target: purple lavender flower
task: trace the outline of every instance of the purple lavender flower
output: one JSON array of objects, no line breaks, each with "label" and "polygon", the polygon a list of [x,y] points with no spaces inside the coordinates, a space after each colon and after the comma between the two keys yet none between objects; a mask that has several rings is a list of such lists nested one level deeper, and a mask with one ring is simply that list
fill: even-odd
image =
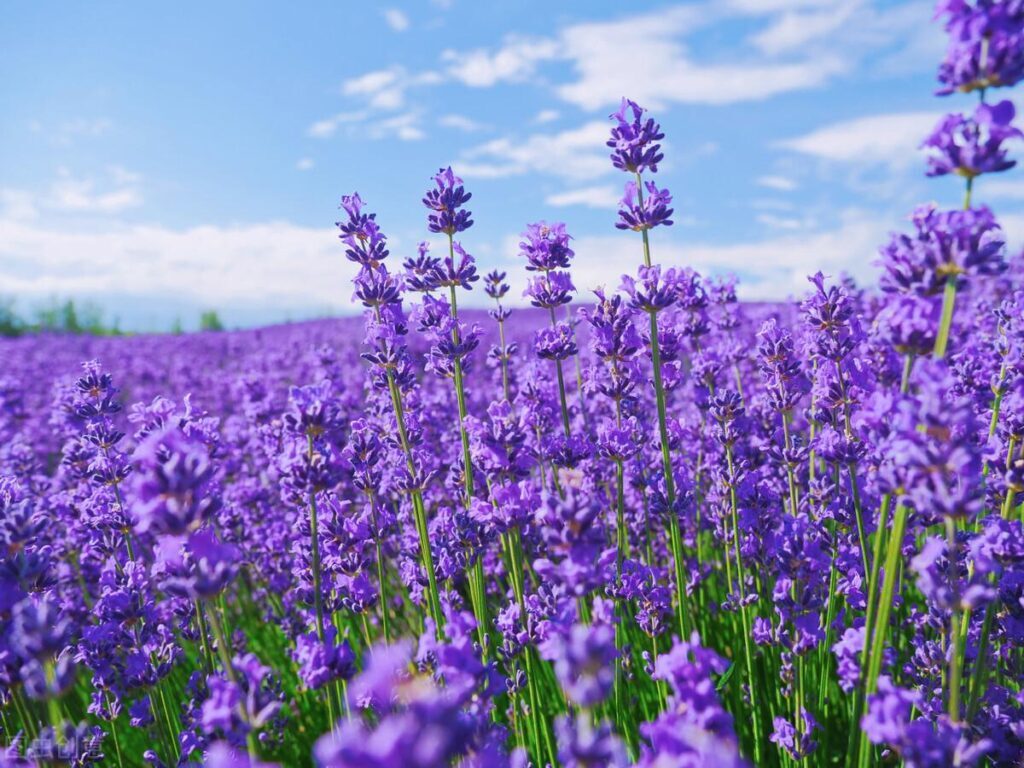
[{"label": "purple lavender flower", "polygon": [[631,307],[638,310],[649,313],[659,312],[673,305],[676,300],[676,290],[677,272],[673,269],[667,269],[663,274],[660,266],[639,266],[637,280],[627,275],[623,275],[621,289],[629,295]]},{"label": "purple lavender flower", "polygon": [[610,626],[601,624],[592,626],[576,624],[571,628],[567,637],[561,634],[553,636],[541,648],[542,655],[553,662],[555,671],[563,689],[572,701],[582,707],[595,707],[610,694],[614,677],[614,661],[618,654],[615,645],[614,629]]},{"label": "purple lavender flower", "polygon": [[884,270],[881,280],[882,289],[891,292],[927,295],[939,293],[950,276],[972,277],[999,274],[1005,269],[1003,235],[989,208],[939,212],[934,206],[922,206],[915,211],[912,219],[916,232],[912,235],[894,234],[889,243],[880,250],[882,257],[880,264]]},{"label": "purple lavender flower", "polygon": [[357,192],[349,196],[343,196],[339,207],[345,210],[348,215],[348,220],[335,223],[342,232],[339,236],[346,247],[346,258],[365,268],[374,268],[380,265],[388,255],[385,238],[375,220],[376,213],[366,214],[362,213],[363,202]]},{"label": "purple lavender flower", "polygon": [[946,55],[939,68],[938,77],[943,86],[937,93],[944,95],[956,92],[984,91],[988,88],[1012,86],[1024,77],[1024,10],[1019,3],[996,0],[977,0],[973,3],[966,0],[938,0],[935,17],[945,17],[945,26],[949,39]]},{"label": "purple lavender flower", "polygon": [[564,360],[578,353],[578,349],[572,327],[567,323],[557,323],[554,327],[542,329],[537,332],[535,339],[536,352],[541,359]]},{"label": "purple lavender flower", "polygon": [[938,768],[951,765],[975,766],[991,748],[991,743],[983,739],[973,743],[969,739],[969,731],[960,724],[953,724],[942,715],[935,724],[922,717],[912,718],[912,712],[921,702],[919,696],[892,684],[888,677],[882,675],[878,681],[878,692],[870,697],[866,716],[862,717],[861,726],[872,742],[889,746],[903,759],[909,768]]},{"label": "purple lavender flower", "polygon": [[672,689],[667,708],[654,721],[641,725],[641,732],[650,744],[643,747],[638,767],[655,768],[662,765],[700,766],[707,765],[739,768],[746,765],[740,753],[733,728],[732,718],[722,707],[715,690],[712,674],[722,674],[727,668],[726,662],[714,652],[703,648],[695,633],[688,642],[677,642],[670,652],[659,657],[655,666],[654,679],[667,681]]},{"label": "purple lavender flower", "polygon": [[324,642],[320,641],[314,631],[297,637],[294,657],[299,666],[298,673],[301,680],[309,689],[318,689],[335,680],[349,680],[355,671],[355,656],[347,640],[336,643],[336,630],[332,627],[326,630]]},{"label": "purple lavender flower", "polygon": [[616,124],[611,131],[611,136],[606,145],[613,149],[611,157],[614,167],[625,172],[639,174],[646,170],[657,173],[657,164],[663,159],[658,142],[665,137],[659,126],[652,118],[643,119],[645,110],[633,101],[623,98],[619,110],[609,116]]},{"label": "purple lavender flower", "polygon": [[522,239],[519,245],[520,253],[527,261],[527,271],[549,272],[555,270],[567,270],[575,253],[569,246],[570,236],[566,231],[566,224],[559,222],[549,223],[542,221],[528,225],[526,231],[521,235]]},{"label": "purple lavender flower", "polygon": [[574,718],[566,717],[559,718],[555,725],[559,749],[559,759],[565,768],[625,768],[627,764],[625,752],[622,744],[605,723],[595,727],[589,717],[581,713]]},{"label": "purple lavender flower", "polygon": [[531,279],[524,291],[524,296],[528,297],[532,305],[541,308],[550,310],[572,302],[572,295],[576,290],[568,272],[550,271]]},{"label": "purple lavender flower", "polygon": [[423,199],[423,204],[431,211],[428,215],[428,227],[431,232],[444,233],[450,235],[467,230],[473,223],[470,212],[461,208],[471,199],[472,194],[465,191],[462,179],[455,175],[450,167],[441,169],[433,178],[436,188],[427,191]]},{"label": "purple lavender flower", "polygon": [[195,530],[212,517],[220,506],[220,501],[214,492],[215,471],[206,445],[201,441],[187,435],[176,425],[151,435],[135,451],[136,470],[132,488],[136,502],[132,510],[137,520],[136,530],[179,535]]},{"label": "purple lavender flower", "polygon": [[640,195],[638,184],[632,180],[626,183],[618,214],[619,220],[615,226],[622,230],[645,231],[661,225],[668,226],[673,224],[671,218],[673,210],[670,206],[673,199],[668,189],[658,189],[654,182],[648,181],[643,184],[647,192],[646,196]]},{"label": "purple lavender flower", "polygon": [[928,158],[928,176],[939,176],[952,173],[969,179],[985,173],[1001,172],[1013,167],[1017,162],[1007,159],[1007,148],[1003,145],[1007,140],[1024,138],[1020,130],[1011,125],[1015,112],[1013,102],[1006,100],[994,105],[983,103],[978,106],[972,118],[958,113],[946,115],[921,145],[929,151]]}]

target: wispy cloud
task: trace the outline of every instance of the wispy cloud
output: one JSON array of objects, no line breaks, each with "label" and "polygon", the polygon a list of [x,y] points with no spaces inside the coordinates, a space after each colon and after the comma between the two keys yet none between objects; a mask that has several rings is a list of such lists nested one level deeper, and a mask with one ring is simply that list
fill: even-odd
[{"label": "wispy cloud", "polygon": [[788,177],[777,175],[767,175],[756,178],[756,183],[760,186],[775,190],[788,192],[797,189],[798,185],[794,180]]},{"label": "wispy cloud", "polygon": [[438,117],[438,124],[442,126],[456,129],[467,133],[471,133],[479,131],[486,127],[484,124],[462,115],[456,114],[449,114]]},{"label": "wispy cloud", "polygon": [[69,146],[79,139],[95,138],[105,135],[113,128],[114,124],[110,118],[104,117],[75,117],[53,125],[47,125],[37,120],[31,122],[29,127],[32,132],[48,136],[53,143],[62,146]]},{"label": "wispy cloud", "polygon": [[1009,177],[986,177],[978,187],[982,197],[1003,200],[1024,200],[1024,180],[1018,172]]},{"label": "wispy cloud", "polygon": [[410,23],[408,16],[401,10],[394,8],[388,8],[383,11],[383,16],[388,26],[393,30],[399,32],[409,29]]},{"label": "wispy cloud", "polygon": [[307,171],[312,169],[315,165],[314,159],[307,157],[303,157],[296,162],[296,169],[300,171]]},{"label": "wispy cloud", "polygon": [[782,148],[828,161],[861,164],[882,164],[893,167],[904,167],[916,159],[915,151],[924,137],[934,126],[939,117],[937,113],[920,111],[866,116],[828,125],[801,136],[781,141],[777,144]]},{"label": "wispy cloud", "polygon": [[551,39],[528,39],[513,36],[507,39],[503,46],[493,52],[483,49],[477,49],[465,52],[447,50],[442,53],[442,60],[448,65],[447,72],[455,79],[470,87],[490,87],[501,81],[514,82],[522,81],[534,74],[538,63],[550,60],[560,55],[558,43]]},{"label": "wispy cloud", "polygon": [[616,207],[622,195],[621,191],[617,190],[613,187],[605,185],[597,185],[568,190],[560,193],[549,195],[545,200],[546,204],[557,207],[572,206],[583,206],[600,209],[610,210]]},{"label": "wispy cloud", "polygon": [[586,180],[596,178],[608,172],[610,167],[604,149],[608,128],[605,121],[591,121],[576,128],[552,134],[534,134],[524,137],[504,137],[490,141],[467,150],[456,165],[461,174],[468,177],[495,178],[520,175],[531,172],[578,180]]},{"label": "wispy cloud", "polygon": [[79,213],[100,214],[114,214],[142,205],[143,198],[138,186],[140,176],[117,166],[111,166],[107,171],[106,178],[99,181],[93,178],[76,177],[66,168],[59,169],[57,179],[52,183],[49,193],[43,202],[46,206],[59,211]]},{"label": "wispy cloud", "polygon": [[849,20],[863,3],[858,0],[848,0],[831,7],[785,11],[765,28],[752,36],[751,41],[763,53],[773,56],[794,52],[832,33]]},{"label": "wispy cloud", "polygon": [[308,135],[312,137],[324,139],[329,138],[335,134],[340,127],[351,124],[359,123],[366,119],[370,114],[368,110],[361,110],[354,112],[342,112],[325,119],[319,120],[310,125],[307,131]]}]

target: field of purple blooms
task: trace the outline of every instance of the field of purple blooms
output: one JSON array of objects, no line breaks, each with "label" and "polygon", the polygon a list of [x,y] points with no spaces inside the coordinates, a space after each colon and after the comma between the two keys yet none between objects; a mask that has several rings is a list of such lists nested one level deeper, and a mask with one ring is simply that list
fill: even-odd
[{"label": "field of purple blooms", "polygon": [[[506,274],[479,275],[472,256],[470,193],[450,168],[438,172],[424,198],[427,230],[447,240],[442,255],[395,256],[366,200],[343,196],[339,256],[360,264],[354,292],[364,316],[226,333],[108,338],[44,335],[0,341],[0,766],[321,766],[325,768],[593,766],[1020,766],[1024,757],[1024,259],[1007,253],[995,214],[978,203],[982,176],[1009,169],[1008,142],[1020,139],[1011,102],[988,97],[1024,77],[1024,1],[942,0],[937,8],[950,37],[939,93],[979,101],[968,114],[952,113],[926,139],[928,174],[966,185],[962,210],[921,207],[879,252],[880,291],[813,274],[802,302],[759,306],[737,302],[734,283],[657,263],[657,229],[672,224],[672,195],[652,180],[662,159],[660,125],[630,100],[610,117],[611,162],[628,178],[616,226],[636,242],[637,266],[618,288],[579,294],[572,283],[573,242],[562,223],[528,225],[520,246],[532,309],[510,310]],[[469,290],[486,292],[492,312],[458,310]]]}]

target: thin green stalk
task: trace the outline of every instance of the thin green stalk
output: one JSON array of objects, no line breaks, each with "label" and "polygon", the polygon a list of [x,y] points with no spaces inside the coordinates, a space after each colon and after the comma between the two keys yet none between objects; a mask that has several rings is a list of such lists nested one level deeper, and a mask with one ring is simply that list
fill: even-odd
[{"label": "thin green stalk", "polygon": [[953,597],[949,628],[950,641],[948,691],[948,713],[953,722],[960,722],[960,699],[962,667],[961,662],[962,645],[959,606],[959,576],[956,565],[957,557],[956,524],[953,518],[948,517],[944,520],[947,539],[947,552]]},{"label": "thin green stalk", "polygon": [[[568,406],[565,382],[561,359],[555,359],[557,380],[559,392],[561,413],[564,433],[566,437],[569,437],[571,432],[571,425],[570,414]],[[554,308],[550,308],[550,323],[553,330],[557,325],[557,321]],[[545,279],[549,279],[547,271],[545,273]]]},{"label": "thin green stalk", "polygon": [[[59,702],[55,696],[48,694],[46,699],[49,722],[53,730],[56,739],[59,745],[63,745],[64,741],[64,737],[62,728],[63,718],[61,714]],[[47,659],[44,663],[44,673],[48,690],[52,690],[54,686],[56,673],[54,663],[52,659]]]},{"label": "thin green stalk", "polygon": [[957,291],[957,275],[953,274],[947,278],[944,290],[940,324],[935,342],[934,355],[937,359],[942,359],[946,355],[954,313]]},{"label": "thin green stalk", "polygon": [[[889,626],[889,620],[896,592],[896,583],[899,576],[902,545],[907,523],[908,509],[904,504],[898,503],[895,512],[892,533],[888,541],[883,582],[878,604],[878,611],[875,634],[871,647],[868,667],[864,681],[865,693],[863,705],[866,709],[868,697],[877,690],[877,680],[880,673]],[[866,735],[861,732],[859,752],[859,764],[864,768],[870,763],[871,748]]]},{"label": "thin green stalk", "polygon": [[[434,621],[436,636],[441,640],[444,635],[444,617],[441,609],[435,570],[430,546],[425,509],[422,496],[422,491],[418,488],[412,488],[410,492],[413,509],[413,515],[419,540],[422,566],[427,573],[428,583],[428,609]],[[385,372],[400,442],[406,461],[410,477],[415,476],[416,469],[406,428],[402,396],[395,380],[393,370],[387,368]],[[374,309],[377,322],[381,321],[380,309],[378,305]]]},{"label": "thin green stalk", "polygon": [[[325,630],[323,606],[321,576],[321,567],[318,528],[318,510],[315,490],[311,490],[309,504],[310,517],[311,563],[316,629],[318,639],[321,643],[325,643]],[[311,459],[313,454],[313,446],[312,437],[309,437],[309,454]]]},{"label": "thin green stalk", "polygon": [[505,400],[511,403],[510,381],[509,377],[507,348],[505,335],[504,320],[501,315],[502,308],[500,300],[496,300],[498,311],[498,319],[497,321],[501,351],[500,363],[501,361],[502,387]]},{"label": "thin green stalk", "polygon": [[389,615],[390,603],[388,598],[383,549],[379,529],[375,493],[370,489],[367,494],[370,507],[372,526],[373,524],[377,574],[379,586],[379,598],[381,609],[382,628],[386,645],[390,643]]},{"label": "thin green stalk", "polygon": [[[546,720],[540,710],[540,698],[537,687],[538,683],[538,674],[535,670],[532,646],[527,645],[523,650],[530,704],[530,714],[536,736],[536,757],[539,762],[542,758],[540,751],[542,737],[551,765],[557,765],[551,734]],[[501,535],[509,566],[509,573],[515,598],[519,606],[521,618],[524,626],[528,620],[525,602],[524,583],[521,565],[524,561],[523,554],[516,531],[510,531]]]},{"label": "thin green stalk", "polygon": [[[665,392],[663,382],[657,316],[656,312],[649,312],[653,375],[659,426],[663,472],[669,512],[668,519],[671,551],[673,558],[677,616],[680,631],[684,637],[687,632],[687,622],[685,600],[685,565],[683,561],[683,550],[678,521],[675,514],[675,485],[669,445]],[[642,237],[644,266],[651,267],[649,232],[644,228],[641,232]],[[643,205],[643,186],[640,173],[636,172],[636,180],[639,205]]]},{"label": "thin green stalk", "polygon": [[211,674],[213,670],[213,658],[205,619],[203,613],[202,603],[198,599],[194,599],[193,604],[196,616],[196,621],[200,636],[202,653],[205,667],[207,674]]},{"label": "thin green stalk", "polygon": [[662,464],[668,507],[668,521],[676,594],[677,618],[681,632],[685,637],[687,630],[685,595],[685,566],[678,520],[675,513],[675,484],[668,437],[666,400],[662,378],[662,371],[657,316],[656,312],[649,312],[650,332],[654,382],[661,448]]},{"label": "thin green stalk", "polygon": [[[216,641],[217,650],[225,673],[229,680],[238,687],[239,683],[237,674],[233,666],[226,634],[217,615],[215,608],[209,615],[210,625]],[[254,761],[258,757],[256,733],[250,724],[246,737],[247,749],[250,760]],[[328,706],[332,730],[336,721],[330,696],[328,694]],[[239,703],[239,713],[242,719],[247,722],[247,715],[243,707]]]},{"label": "thin green stalk", "polygon": [[[453,361],[453,377],[458,409],[458,423],[463,459],[465,506],[468,512],[471,505],[474,492],[474,475],[470,451],[468,432],[465,425],[468,413],[467,409],[461,356],[456,356]],[[482,580],[482,566],[478,557],[467,568],[467,581],[470,585],[471,604],[477,624],[477,629],[483,660],[487,662],[488,652],[487,631],[488,623],[485,595],[478,586]],[[458,320],[458,310],[456,289],[455,285],[449,285],[450,305],[450,313],[453,324],[451,333],[454,344],[458,346],[461,342]],[[450,256],[454,263],[454,244],[453,235],[448,233]]]},{"label": "thin green stalk", "polygon": [[[733,545],[737,571],[737,579],[740,601],[740,610],[744,657],[745,662],[752,715],[751,719],[754,738],[754,765],[761,763],[761,741],[760,714],[756,707],[753,661],[750,645],[751,625],[746,602],[745,570],[743,566],[739,543],[740,532],[738,524],[738,502],[735,487],[730,483],[729,491],[730,501],[730,511],[733,528]],[[734,464],[731,446],[726,445],[727,466],[731,478],[734,470]]]},{"label": "thin green stalk", "polygon": [[36,739],[39,734],[38,722],[32,713],[31,709],[21,695],[21,688],[16,686],[12,690],[12,699],[23,728],[28,735],[30,740]]}]

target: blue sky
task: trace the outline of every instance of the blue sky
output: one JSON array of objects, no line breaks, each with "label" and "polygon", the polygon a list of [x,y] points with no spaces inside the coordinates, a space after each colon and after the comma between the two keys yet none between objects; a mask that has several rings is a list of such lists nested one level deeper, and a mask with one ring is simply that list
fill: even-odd
[{"label": "blue sky", "polygon": [[[740,277],[742,296],[781,299],[803,291],[807,272],[849,273],[871,281],[876,248],[920,200],[955,205],[962,191],[957,180],[925,180],[916,145],[944,111],[973,108],[969,97],[935,98],[934,72],[944,44],[929,3],[858,0],[706,0],[682,3],[420,1],[375,5],[323,2],[21,3],[6,7],[0,47],[0,295],[15,296],[23,310],[54,296],[91,299],[131,329],[163,329],[179,316],[188,326],[203,308],[217,308],[230,324],[248,325],[351,310],[351,274],[333,230],[339,195],[356,189],[378,213],[398,258],[409,255],[426,233],[420,198],[436,168],[452,163],[472,191],[476,225],[463,240],[485,268],[505,267],[520,287],[525,280],[516,256],[517,234],[529,220],[565,220],[577,241],[576,283],[581,290],[613,284],[638,261],[638,242],[612,228],[623,176],[610,168],[603,145],[608,117],[624,94],[649,107],[667,133],[660,182],[674,191],[677,225],[653,238],[656,260]],[[999,213],[1013,242],[1024,240],[1024,181],[1017,169],[977,186],[977,196]]]}]

